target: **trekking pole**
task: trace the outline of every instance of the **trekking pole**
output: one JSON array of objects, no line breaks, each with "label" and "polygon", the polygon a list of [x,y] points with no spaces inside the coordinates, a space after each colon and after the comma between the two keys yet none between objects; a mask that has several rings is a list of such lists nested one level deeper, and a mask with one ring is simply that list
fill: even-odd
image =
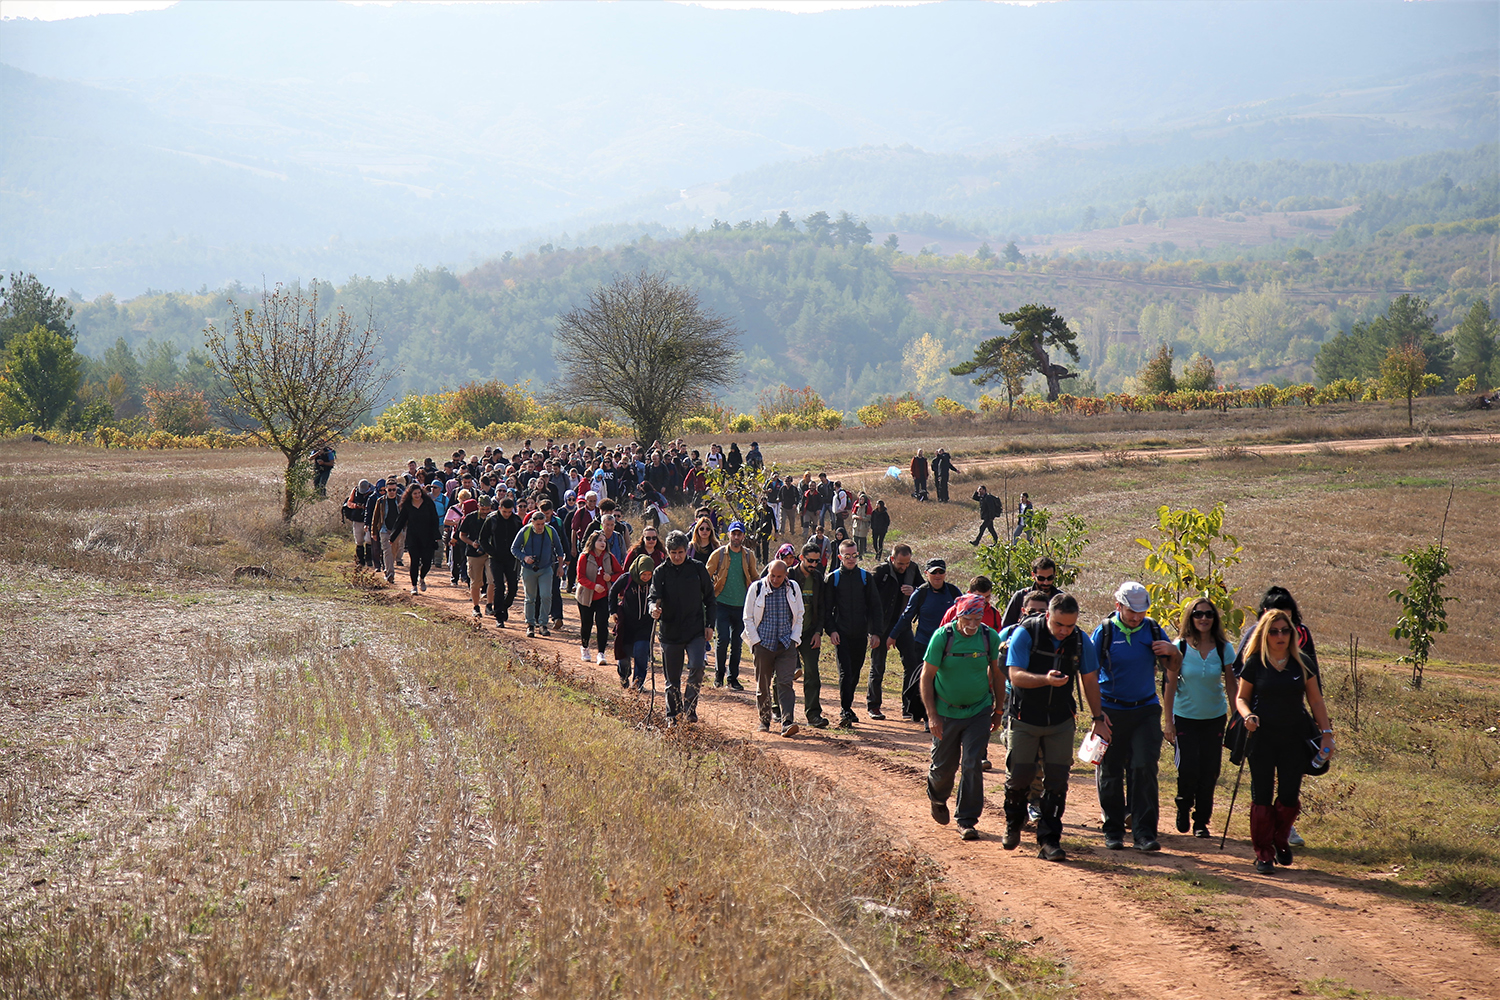
[{"label": "trekking pole", "polygon": [[1220,851],[1224,848],[1236,798],[1249,752],[1249,737],[1247,733],[1244,742],[1245,746],[1232,793],[1231,802],[1225,821],[1224,828],[1221,833]]},{"label": "trekking pole", "polygon": [[656,662],[654,636],[655,624],[654,619],[648,631],[648,661],[651,680],[651,693],[648,703],[648,711],[646,722],[649,726],[651,722],[654,710],[654,702],[656,695]]}]

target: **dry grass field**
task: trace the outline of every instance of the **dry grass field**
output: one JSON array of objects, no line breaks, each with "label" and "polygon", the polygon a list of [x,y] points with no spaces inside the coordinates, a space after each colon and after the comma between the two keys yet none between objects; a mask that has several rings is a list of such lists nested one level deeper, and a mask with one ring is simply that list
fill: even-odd
[{"label": "dry grass field", "polygon": [[[928,858],[876,832],[858,800],[715,733],[667,739],[582,679],[388,595],[349,586],[350,543],[329,503],[302,513],[289,532],[277,523],[278,458],[261,452],[120,452],[0,443],[0,500],[10,528],[0,540],[0,605],[9,662],[0,719],[0,993],[7,996],[370,995],[850,996],[1001,995],[996,976],[1025,996],[1070,994],[1071,971],[1003,928],[974,923]],[[1105,612],[1113,585],[1140,572],[1139,545],[1157,506],[1226,503],[1246,556],[1235,577],[1248,604],[1271,581],[1292,589],[1319,644],[1343,753],[1330,777],[1310,783],[1301,827],[1320,866],[1413,905],[1421,920],[1465,926],[1500,943],[1500,565],[1492,518],[1500,491],[1500,441],[1280,455],[1276,442],[1404,432],[1405,416],[1357,408],[1226,416],[1151,414],[1088,426],[1041,420],[995,430],[942,427],[909,439],[872,432],[759,438],[769,460],[878,484],[872,470],[946,443],[961,468],[975,455],[1020,462],[964,470],[948,506],[888,493],[899,538],[951,560],[960,585],[972,569],[973,487],[980,482],[1086,518],[1093,533],[1078,591],[1092,622]],[[1452,630],[1439,641],[1423,691],[1411,692],[1389,635],[1400,551],[1435,538],[1451,484]],[[453,446],[343,446],[332,494],[359,478]],[[1420,416],[1430,433],[1500,432],[1494,419],[1429,403]],[[1342,649],[1351,633],[1360,636],[1369,684],[1356,733]],[[1121,456],[1124,447],[1210,447],[1197,461]],[[1187,890],[1151,877],[1120,890],[1154,898]],[[264,567],[271,579],[234,578],[241,566]]]}]

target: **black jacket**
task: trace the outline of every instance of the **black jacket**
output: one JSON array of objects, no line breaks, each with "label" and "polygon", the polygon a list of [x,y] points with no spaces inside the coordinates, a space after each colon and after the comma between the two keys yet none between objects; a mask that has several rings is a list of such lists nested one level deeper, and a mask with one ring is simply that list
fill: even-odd
[{"label": "black jacket", "polygon": [[425,499],[420,506],[409,504],[402,505],[391,529],[391,536],[395,538],[404,528],[407,532],[407,548],[411,551],[427,553],[435,550],[441,543],[441,523],[437,513],[436,505],[429,499]]},{"label": "black jacket", "polygon": [[883,635],[883,621],[880,597],[875,585],[874,574],[861,568],[846,571],[840,565],[827,575],[828,588],[826,594],[825,631],[829,633],[838,632],[843,636],[862,637],[867,634]]},{"label": "black jacket", "polygon": [[669,559],[654,570],[650,588],[650,605],[662,609],[659,636],[663,643],[686,644],[702,636],[715,621],[717,601],[712,579],[703,563],[690,559],[677,566]]},{"label": "black jacket", "polygon": [[979,503],[979,515],[982,520],[993,520],[1001,515],[1000,500],[994,495],[987,492],[982,494],[976,490],[972,498]]},{"label": "black jacket", "polygon": [[1054,587],[1047,591],[1038,585],[1032,585],[1018,590],[1013,593],[1004,610],[1002,618],[1002,628],[1021,621],[1025,595],[1033,590],[1042,589],[1047,593],[1049,599],[1060,591]]},{"label": "black jacket", "polygon": [[516,562],[510,548],[515,536],[525,527],[525,523],[520,516],[513,512],[509,517],[503,516],[497,511],[485,519],[479,531],[480,548],[504,565]]},{"label": "black jacket", "polygon": [[924,580],[915,560],[911,560],[904,572],[898,573],[889,561],[879,564],[874,571],[875,584],[880,596],[883,617],[883,621],[893,623],[905,608],[909,595],[902,594],[900,587],[910,585],[914,590],[922,585]]},{"label": "black jacket", "polygon": [[875,507],[872,512],[870,518],[871,532],[882,536],[887,532],[890,526],[890,516],[888,508]]}]

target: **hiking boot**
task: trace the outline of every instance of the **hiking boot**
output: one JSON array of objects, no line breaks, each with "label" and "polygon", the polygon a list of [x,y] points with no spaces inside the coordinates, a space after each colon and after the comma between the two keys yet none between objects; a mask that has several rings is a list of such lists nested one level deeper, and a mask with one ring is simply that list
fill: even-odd
[{"label": "hiking boot", "polygon": [[687,712],[687,722],[695,724],[699,722],[698,716],[695,710]]},{"label": "hiking boot", "polygon": [[830,724],[828,719],[821,717],[815,719],[811,719],[807,722],[812,728],[821,730],[828,728]]},{"label": "hiking boot", "polygon": [[932,818],[940,825],[947,825],[950,820],[950,811],[946,802],[930,801],[930,810]]},{"label": "hiking boot", "polygon": [[844,712],[840,717],[838,724],[839,728],[852,728],[858,720],[852,712]]},{"label": "hiking boot", "polygon": [[800,666],[794,671],[793,680],[795,682],[803,680],[804,673],[802,668]]},{"label": "hiking boot", "polygon": [[971,825],[960,825],[958,828],[960,839],[967,841],[974,841],[980,838],[976,828]]},{"label": "hiking boot", "polygon": [[726,683],[727,687],[735,691],[743,692],[745,689],[741,683],[737,678],[729,678]]},{"label": "hiking boot", "polygon": [[1057,844],[1047,844],[1039,846],[1039,858],[1049,861],[1058,862],[1062,862],[1067,860],[1067,856],[1066,851]]},{"label": "hiking boot", "polygon": [[1119,837],[1106,836],[1104,841],[1106,849],[1113,850],[1123,850],[1124,846],[1123,839]]},{"label": "hiking boot", "polygon": [[787,722],[781,729],[780,735],[784,737],[791,737],[796,735],[800,730],[798,724],[791,722]]},{"label": "hiking boot", "polygon": [[1008,823],[1005,831],[1002,837],[1001,846],[1006,850],[1013,850],[1017,848],[1020,842],[1021,836],[1021,827]]},{"label": "hiking boot", "polygon": [[1150,839],[1145,841],[1136,843],[1135,848],[1143,852],[1160,852],[1161,846],[1157,840]]},{"label": "hiking boot", "polygon": [[1293,862],[1293,855],[1290,847],[1285,848],[1277,847],[1275,850],[1275,863],[1283,867],[1291,866]]},{"label": "hiking boot", "polygon": [[1199,825],[1193,829],[1193,836],[1197,838],[1204,839],[1208,838],[1210,834],[1208,827]]},{"label": "hiking boot", "polygon": [[1175,823],[1178,833],[1187,833],[1190,828],[1190,822],[1191,802],[1180,797],[1176,800],[1176,814]]},{"label": "hiking boot", "polygon": [[770,723],[768,719],[763,719],[758,722],[757,731],[763,733],[768,733],[770,730]]},{"label": "hiking boot", "polygon": [[628,689],[630,685],[630,681],[628,677],[621,677],[620,679],[621,689]]},{"label": "hiking boot", "polygon": [[526,633],[527,637],[536,637],[536,630],[534,626],[527,626]]},{"label": "hiking boot", "polygon": [[540,631],[543,637],[550,637],[551,631],[547,627],[543,626]]},{"label": "hiking boot", "polygon": [[1274,865],[1272,861],[1258,858],[1254,864],[1255,871],[1260,874],[1272,874],[1274,871]]},{"label": "hiking boot", "polygon": [[869,709],[867,713],[869,718],[875,720],[884,721],[887,717],[877,709]]}]

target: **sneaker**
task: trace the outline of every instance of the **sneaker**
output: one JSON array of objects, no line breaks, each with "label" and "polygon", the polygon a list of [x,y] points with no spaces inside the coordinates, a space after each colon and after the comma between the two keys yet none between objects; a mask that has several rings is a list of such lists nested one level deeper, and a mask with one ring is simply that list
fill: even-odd
[{"label": "sneaker", "polygon": [[549,629],[543,626],[540,631],[543,637],[550,637],[551,633]]},{"label": "sneaker", "polygon": [[507,627],[505,620],[497,620],[495,627],[498,629],[504,629]]},{"label": "sneaker", "polygon": [[644,682],[640,680],[636,680],[631,683],[630,688],[633,691],[639,693],[644,691]]},{"label": "sneaker", "polygon": [[585,647],[581,649],[581,662],[588,663],[592,662],[591,654],[588,648]]},{"label": "sneaker", "polygon": [[1040,845],[1039,852],[1039,857],[1044,860],[1056,862],[1063,862],[1067,860],[1067,856],[1066,851],[1056,844]]},{"label": "sneaker", "polygon": [[950,818],[950,811],[946,802],[930,801],[930,812],[933,819],[940,825],[948,825]]},{"label": "sneaker", "polygon": [[970,826],[960,825],[958,828],[960,839],[967,841],[974,841],[980,838],[975,826]]},{"label": "sneaker", "polygon": [[534,626],[527,626],[526,633],[527,637],[536,637],[536,630]]},{"label": "sneaker", "polygon": [[869,709],[868,713],[869,719],[881,721],[886,720],[886,716],[877,709]]},{"label": "sneaker", "polygon": [[796,735],[800,730],[798,724],[790,722],[782,726],[780,735],[784,737],[791,737]]},{"label": "sneaker", "polygon": [[422,592],[427,592],[427,585],[424,577],[419,582],[419,587]]},{"label": "sneaker", "polygon": [[727,687],[735,691],[743,692],[745,689],[739,680],[735,678],[729,678],[726,683]]},{"label": "sneaker", "polygon": [[1275,850],[1275,863],[1280,866],[1285,867],[1291,866],[1293,862],[1293,855],[1290,847],[1284,849],[1277,846]]},{"label": "sneaker", "polygon": [[494,615],[494,607],[492,603],[486,603],[484,607],[485,613],[487,615]]},{"label": "sneaker", "polygon": [[795,671],[793,677],[793,682],[801,681],[804,675],[802,667],[798,667]]},{"label": "sneaker", "polygon": [[1305,842],[1294,826],[1289,829],[1288,843],[1290,847],[1306,847]]},{"label": "sneaker", "polygon": [[1150,839],[1143,842],[1136,842],[1135,848],[1143,852],[1160,852],[1161,846],[1157,840]]},{"label": "sneaker", "polygon": [[724,680],[716,678],[713,683],[713,688],[720,689],[724,687]]},{"label": "sneaker", "polygon": [[608,661],[604,652],[597,653],[597,663],[601,665],[608,665]]},{"label": "sneaker", "polygon": [[757,731],[763,733],[768,733],[770,730],[770,724],[769,720],[760,720],[757,725]]},{"label": "sneaker", "polygon": [[1106,849],[1113,850],[1123,850],[1124,846],[1123,839],[1118,837],[1114,837],[1106,836],[1104,841]]},{"label": "sneaker", "polygon": [[980,765],[981,770],[987,772],[993,770],[993,766],[990,760],[986,758],[981,760]]},{"label": "sneaker", "polygon": [[483,613],[478,605],[473,605],[473,616],[477,618],[483,617]]},{"label": "sneaker", "polygon": [[1205,826],[1198,826],[1193,829],[1193,836],[1200,839],[1206,839],[1210,837],[1209,829]]},{"label": "sneaker", "polygon": [[1021,837],[1021,827],[1008,824],[1002,837],[1001,846],[1006,850],[1013,850],[1018,847]]},{"label": "sneaker", "polygon": [[1272,874],[1274,871],[1274,865],[1272,861],[1258,858],[1254,864],[1255,871],[1260,874]]},{"label": "sneaker", "polygon": [[628,689],[630,685],[629,677],[621,677],[620,682],[622,689]]},{"label": "sneaker", "polygon": [[809,720],[808,725],[815,729],[819,729],[819,730],[828,728],[830,724],[828,719],[821,717],[820,718]]},{"label": "sneaker", "polygon": [[415,584],[410,589],[410,593],[414,596],[418,594],[418,588]]},{"label": "sneaker", "polygon": [[694,724],[698,723],[699,719],[696,711],[691,711],[687,713],[687,721]]},{"label": "sneaker", "polygon": [[1178,800],[1175,821],[1176,828],[1179,833],[1187,833],[1190,828],[1190,820],[1191,804]]},{"label": "sneaker", "polygon": [[852,728],[857,721],[856,717],[851,713],[845,713],[840,716],[838,724],[839,728]]}]

